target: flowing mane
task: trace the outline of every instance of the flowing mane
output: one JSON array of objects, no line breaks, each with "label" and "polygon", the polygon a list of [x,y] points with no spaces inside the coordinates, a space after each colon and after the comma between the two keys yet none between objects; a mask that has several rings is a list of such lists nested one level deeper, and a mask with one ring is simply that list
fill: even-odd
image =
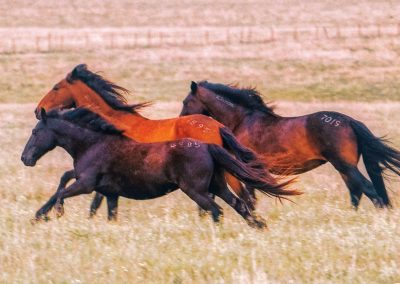
[{"label": "flowing mane", "polygon": [[79,64],[74,68],[72,72],[68,74],[66,79],[70,83],[76,80],[80,80],[84,83],[100,96],[108,105],[115,109],[129,112],[134,113],[140,109],[145,107],[149,105],[149,102],[142,103],[136,104],[127,104],[127,100],[124,96],[130,94],[129,90],[128,90],[123,87],[119,86],[112,82],[106,79],[100,75],[89,70],[88,69],[86,64]]},{"label": "flowing mane", "polygon": [[219,95],[220,95],[236,104],[240,105],[248,109],[258,111],[269,114],[274,116],[278,116],[274,111],[272,106],[268,106],[263,100],[259,92],[254,88],[239,88],[234,85],[227,85],[215,83],[211,83],[207,81],[202,81],[198,83],[198,85],[207,89]]},{"label": "flowing mane", "polygon": [[124,132],[122,130],[118,129],[113,125],[108,122],[97,114],[85,108],[79,108],[67,111],[53,110],[47,113],[46,117],[51,118],[60,119],[90,130],[107,134],[115,134],[120,135]]}]

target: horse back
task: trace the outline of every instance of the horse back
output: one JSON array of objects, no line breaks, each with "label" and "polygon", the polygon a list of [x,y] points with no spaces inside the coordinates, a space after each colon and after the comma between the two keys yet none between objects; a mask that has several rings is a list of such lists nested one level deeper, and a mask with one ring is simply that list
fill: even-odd
[{"label": "horse back", "polygon": [[176,139],[180,139],[188,137],[194,139],[201,141],[205,143],[211,143],[216,144],[222,146],[222,140],[220,130],[223,126],[222,124],[211,117],[199,114],[193,114],[195,115],[182,116],[177,120],[176,129]]}]

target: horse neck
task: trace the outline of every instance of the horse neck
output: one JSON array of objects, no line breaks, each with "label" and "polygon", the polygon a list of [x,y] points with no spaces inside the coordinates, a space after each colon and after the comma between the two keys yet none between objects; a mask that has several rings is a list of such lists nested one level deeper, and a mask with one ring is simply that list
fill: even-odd
[{"label": "horse neck", "polygon": [[235,104],[221,96],[217,95],[211,96],[210,95],[204,99],[203,103],[212,117],[226,126],[233,131],[238,125],[240,125],[243,120],[246,116],[247,112],[245,108],[239,105]]},{"label": "horse neck", "polygon": [[121,130],[125,130],[125,125],[123,122],[128,118],[130,126],[134,122],[140,123],[148,119],[135,112],[131,113],[123,110],[118,110],[113,108],[99,95],[84,83],[78,80],[74,84],[75,90],[72,92],[76,106],[77,107],[83,107],[88,109],[98,114],[112,124],[116,126]]},{"label": "horse neck", "polygon": [[89,149],[91,146],[100,141],[102,141],[102,134],[86,129],[58,119],[49,119],[47,123],[49,128],[53,130],[53,131],[56,136],[57,145],[63,148],[71,155],[74,160]]}]

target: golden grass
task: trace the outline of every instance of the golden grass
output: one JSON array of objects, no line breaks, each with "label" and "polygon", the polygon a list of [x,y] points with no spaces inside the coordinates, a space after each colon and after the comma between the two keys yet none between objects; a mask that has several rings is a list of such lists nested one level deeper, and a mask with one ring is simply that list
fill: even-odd
[{"label": "golden grass", "polygon": [[[393,190],[390,194],[394,204],[394,210],[376,210],[368,200],[364,198],[358,212],[351,210],[348,193],[339,176],[328,164],[302,176],[297,186],[306,193],[294,199],[296,205],[286,202],[281,205],[259,194],[258,213],[268,218],[269,231],[260,231],[249,228],[239,216],[226,206],[223,223],[219,226],[213,225],[209,218],[201,219],[197,214],[196,205],[180,192],[173,193],[166,197],[148,201],[121,200],[119,221],[113,224],[106,221],[105,205],[94,220],[88,220],[89,195],[66,200],[66,214],[60,219],[34,225],[29,222],[35,211],[52,193],[62,172],[71,167],[71,160],[59,148],[41,159],[35,168],[25,168],[19,158],[23,147],[35,122],[33,111],[34,105],[2,104],[0,108],[0,143],[0,179],[1,183],[0,230],[0,282],[9,283],[45,282],[56,283],[86,283],[95,281],[99,283],[194,283],[290,283],[394,283],[400,281],[400,237],[400,218],[399,179],[391,184]],[[400,118],[400,103],[309,103],[283,102],[278,104],[278,112],[285,115],[299,115],[322,109],[341,111],[363,121],[378,135],[390,134],[395,144],[400,145],[400,132],[396,123]],[[144,113],[153,117],[167,117],[177,115],[180,106],[180,102],[158,103]]]},{"label": "golden grass", "polygon": [[[388,41],[375,40],[329,43],[321,45],[316,43],[290,44],[284,45],[276,44],[266,45],[258,44],[238,46],[188,47],[157,48],[125,50],[100,50],[93,52],[86,51],[65,53],[19,54],[0,55],[0,102],[5,103],[14,102],[18,103],[37,102],[43,96],[75,66],[80,63],[87,63],[92,71],[103,71],[104,75],[119,84],[133,91],[134,95],[131,99],[136,101],[159,100],[168,101],[172,99],[181,101],[188,92],[190,81],[207,79],[213,82],[230,83],[238,83],[243,86],[256,86],[267,101],[277,99],[312,101],[313,100],[353,100],[357,101],[390,100],[400,100],[398,73],[400,72],[399,51]],[[371,51],[365,52],[367,46]]]},{"label": "golden grass", "polygon": [[[188,92],[189,81],[207,79],[211,81],[256,86],[265,96],[267,100],[340,100],[371,101],[400,100],[399,70],[400,40],[398,36],[339,38],[302,38],[301,29],[313,29],[317,26],[335,29],[337,25],[350,27],[356,30],[359,24],[364,27],[370,25],[374,29],[381,25],[382,31],[389,25],[396,31],[400,6],[391,1],[331,1],[317,0],[304,2],[291,0],[279,1],[224,1],[216,3],[206,0],[193,2],[177,1],[161,3],[157,1],[105,1],[93,0],[80,2],[61,0],[56,3],[40,0],[33,3],[27,0],[7,1],[0,2],[0,34],[3,39],[0,46],[15,36],[26,39],[42,36],[46,38],[49,31],[57,36],[74,34],[84,42],[83,33],[95,37],[108,31],[120,32],[139,31],[146,36],[147,30],[164,31],[171,34],[186,31],[188,45],[172,46],[145,46],[123,49],[111,49],[100,44],[88,48],[69,51],[37,52],[34,40],[30,41],[31,47],[16,46],[16,51],[24,49],[24,54],[0,54],[0,103],[22,103],[37,102],[49,89],[77,64],[85,62],[94,70],[104,71],[110,79],[134,91],[137,100],[180,100]],[[267,43],[235,43],[224,45],[191,45],[190,41],[203,37],[205,28],[224,37],[227,29],[255,29],[269,34],[271,25],[277,29],[299,29],[299,40],[280,40]],[[69,37],[65,36],[66,45]]]}]

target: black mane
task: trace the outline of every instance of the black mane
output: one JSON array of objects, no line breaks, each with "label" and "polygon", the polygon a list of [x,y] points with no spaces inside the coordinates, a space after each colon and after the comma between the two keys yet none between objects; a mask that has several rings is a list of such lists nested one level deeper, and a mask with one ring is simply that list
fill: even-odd
[{"label": "black mane", "polygon": [[248,109],[260,111],[274,116],[279,116],[274,112],[273,107],[269,106],[265,103],[261,97],[260,93],[254,88],[239,88],[234,85],[227,85],[215,83],[211,83],[207,81],[202,81],[197,84],[229,100],[233,103],[240,105]]},{"label": "black mane", "polygon": [[79,80],[84,83],[94,91],[109,105],[116,110],[120,110],[129,112],[134,113],[141,108],[148,106],[149,104],[148,102],[136,104],[128,104],[125,95],[131,94],[128,90],[106,79],[100,75],[89,70],[88,69],[86,64],[80,64],[75,67],[71,73],[67,75],[67,81],[71,83],[75,80]]},{"label": "black mane", "polygon": [[54,118],[64,120],[77,125],[84,128],[98,132],[109,134],[115,134],[120,135],[124,132],[122,130],[118,129],[113,125],[108,122],[97,114],[85,108],[79,108],[67,111],[53,110],[47,113],[46,117],[50,118]]}]

